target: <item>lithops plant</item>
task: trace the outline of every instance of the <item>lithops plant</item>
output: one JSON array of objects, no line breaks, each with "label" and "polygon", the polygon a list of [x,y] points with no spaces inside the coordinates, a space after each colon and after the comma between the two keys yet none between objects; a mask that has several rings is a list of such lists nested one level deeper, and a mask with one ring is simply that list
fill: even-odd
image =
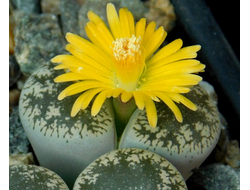
[{"label": "lithops plant", "polygon": [[[164,105],[160,102],[156,104],[158,112],[158,123],[156,129],[149,126],[145,111],[136,110],[132,116],[124,132],[120,141],[117,141],[113,110],[110,99],[107,99],[100,112],[97,116],[93,117],[90,113],[90,108],[78,113],[75,117],[70,117],[70,109],[77,95],[60,101],[57,101],[58,91],[63,90],[68,83],[54,83],[53,79],[62,71],[55,71],[52,64],[48,64],[43,67],[32,74],[26,82],[22,91],[19,104],[19,111],[21,121],[41,166],[47,167],[61,176],[70,187],[72,187],[77,177],[83,169],[87,167],[93,160],[106,153],[117,148],[119,142],[119,148],[135,147],[150,150],[162,156],[172,163],[181,173],[186,180],[192,174],[192,170],[198,167],[206,158],[210,154],[217,142],[220,132],[219,114],[213,98],[213,88],[206,83],[195,87],[186,95],[190,100],[196,102],[198,110],[194,112],[180,105],[183,115],[183,123],[179,123],[175,118],[172,112]],[[205,89],[210,89],[209,96]]]},{"label": "lithops plant", "polygon": [[19,103],[19,109],[20,119],[30,142],[41,166],[48,168],[60,175],[70,187],[72,186],[76,178],[85,167],[98,157],[116,148],[116,139],[113,115],[111,102],[108,99],[103,106],[100,113],[95,117],[91,117],[89,108],[79,114],[75,117],[70,117],[70,110],[75,98],[76,97],[70,98],[60,101],[57,100],[58,92],[59,91],[65,88],[65,83],[56,84],[53,80],[61,71],[57,71],[53,70],[54,65],[50,64],[43,67],[32,74],[26,82],[22,90]]},{"label": "lithops plant", "polygon": [[25,189],[34,190],[69,190],[68,186],[66,184],[62,179],[62,178],[52,171],[46,168],[40,166],[32,165],[13,165],[9,167],[9,189],[14,190],[27,190]]},{"label": "lithops plant", "polygon": [[134,112],[124,132],[119,145],[119,148],[135,147],[150,150],[162,156],[172,163],[181,173],[186,181],[192,174],[192,170],[198,168],[213,150],[219,138],[220,132],[220,124],[219,113],[214,102],[215,93],[210,85],[204,82],[199,85],[194,87],[191,92],[186,95],[187,98],[196,103],[198,110],[194,112],[181,105],[179,107],[183,114],[183,122],[181,123],[176,120],[170,109],[164,107],[164,103],[159,102],[156,105],[158,112],[158,124],[156,128],[150,127],[147,121],[146,112],[138,110]]},{"label": "lithops plant", "polygon": [[[199,86],[193,87],[203,79],[196,74],[204,71],[205,66],[195,59],[201,47],[197,45],[190,46],[182,48],[183,43],[180,38],[164,46],[161,50],[156,51],[164,41],[167,34],[163,27],[156,28],[156,22],[146,23],[145,17],[135,23],[132,13],[125,8],[121,8],[118,15],[114,4],[108,3],[106,8],[109,27],[105,25],[101,18],[92,11],[88,12],[89,21],[85,28],[90,41],[68,32],[66,38],[69,43],[65,47],[72,55],[59,55],[53,58],[49,64],[33,73],[26,83],[21,93],[19,106],[20,118],[40,164],[58,173],[70,187],[79,173],[89,164],[98,157],[117,148],[119,142],[118,148],[135,147],[152,150],[171,161],[181,172],[186,180],[191,174],[191,170],[199,166],[213,149],[218,139],[220,130],[218,112],[216,106],[211,102],[207,93]],[[183,104],[176,106],[175,102]],[[60,63],[55,66],[51,63]],[[185,98],[182,94],[187,94]]]},{"label": "lithops plant", "polygon": [[183,190],[187,189],[185,182],[182,176],[179,172],[172,164],[162,157],[152,152],[146,150],[131,148],[125,149],[120,149],[112,151],[100,157],[93,162],[80,174],[75,183],[73,190],[98,189],[110,189],[108,190],[127,189],[168,190],[172,189],[179,190]]}]

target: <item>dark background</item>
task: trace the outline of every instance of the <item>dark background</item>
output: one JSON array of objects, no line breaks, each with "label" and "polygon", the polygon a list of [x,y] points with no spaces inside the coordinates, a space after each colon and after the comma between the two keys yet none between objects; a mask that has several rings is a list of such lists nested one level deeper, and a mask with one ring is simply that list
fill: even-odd
[{"label": "dark background", "polygon": [[239,60],[240,58],[240,1],[235,1],[215,0],[205,0],[205,1],[207,5],[210,9],[213,15],[221,29],[230,44],[236,55]]}]

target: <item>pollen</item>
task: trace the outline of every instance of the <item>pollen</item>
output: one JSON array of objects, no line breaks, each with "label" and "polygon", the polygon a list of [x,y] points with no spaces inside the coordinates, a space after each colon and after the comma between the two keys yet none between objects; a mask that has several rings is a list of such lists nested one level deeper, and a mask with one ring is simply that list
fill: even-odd
[{"label": "pollen", "polygon": [[[136,57],[136,54],[141,55],[141,39],[140,35],[137,39],[133,34],[131,38],[129,38],[127,37],[118,39],[117,37],[116,41],[114,41],[112,42],[113,48],[112,47],[114,59],[115,58],[118,61],[126,61],[130,60],[130,61],[134,62]],[[124,62],[127,63],[129,62]]]}]

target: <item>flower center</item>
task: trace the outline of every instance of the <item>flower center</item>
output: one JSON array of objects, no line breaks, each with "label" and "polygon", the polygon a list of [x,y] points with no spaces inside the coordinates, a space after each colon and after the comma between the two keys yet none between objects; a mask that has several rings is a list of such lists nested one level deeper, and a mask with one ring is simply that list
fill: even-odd
[{"label": "flower center", "polygon": [[134,35],[130,38],[126,37],[124,38],[116,39],[116,40],[112,42],[111,51],[112,56],[114,61],[115,71],[117,79],[118,87],[121,88],[125,89],[127,91],[131,91],[135,90],[137,86],[145,66],[145,51],[141,44],[141,39],[140,35],[137,39]]}]

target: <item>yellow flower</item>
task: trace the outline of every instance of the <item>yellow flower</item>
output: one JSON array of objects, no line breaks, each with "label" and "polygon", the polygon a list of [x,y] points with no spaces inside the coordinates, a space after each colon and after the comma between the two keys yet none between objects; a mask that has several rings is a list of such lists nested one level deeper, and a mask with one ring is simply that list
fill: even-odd
[{"label": "yellow flower", "polygon": [[89,21],[86,25],[85,29],[90,41],[73,34],[67,33],[66,38],[69,43],[65,48],[73,55],[59,55],[51,60],[55,63],[61,63],[54,69],[66,69],[67,72],[55,78],[55,82],[61,82],[74,81],[76,82],[69,86],[60,93],[58,97],[59,100],[78,93],[82,93],[76,100],[72,108],[71,115],[73,117],[81,110],[86,109],[92,99],[96,96],[91,109],[91,113],[93,116],[97,115],[106,99],[111,97],[116,98],[120,96],[122,102],[126,103],[133,97],[136,105],[141,111],[145,108],[150,126],[155,127],[157,124],[157,113],[154,101],[158,101],[162,100],[173,112],[178,121],[182,123],[182,115],[179,109],[174,102],[181,103],[193,111],[197,109],[195,105],[181,94],[189,92],[191,87],[198,84],[202,79],[199,75],[192,74],[204,71],[205,65],[194,59],[197,55],[196,52],[200,50],[200,46],[196,45],[182,48],[182,39],[177,39],[164,47],[156,53],[155,52],[163,42],[167,34],[161,26],[156,31],[156,22],[151,22],[146,26],[146,19],[143,18],[135,24],[133,15],[125,8],[119,9],[119,17],[113,4],[109,3],[107,6],[107,16],[109,29],[105,24],[101,18],[91,11],[88,12]]}]

